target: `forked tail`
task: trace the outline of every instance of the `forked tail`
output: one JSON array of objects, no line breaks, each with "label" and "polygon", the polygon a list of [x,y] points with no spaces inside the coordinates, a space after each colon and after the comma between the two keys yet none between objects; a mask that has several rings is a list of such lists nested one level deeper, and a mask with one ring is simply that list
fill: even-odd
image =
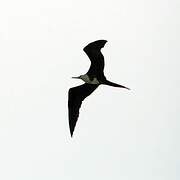
[{"label": "forked tail", "polygon": [[122,85],[117,84],[110,81],[106,80],[103,84],[115,87],[124,88],[130,90],[129,88]]}]

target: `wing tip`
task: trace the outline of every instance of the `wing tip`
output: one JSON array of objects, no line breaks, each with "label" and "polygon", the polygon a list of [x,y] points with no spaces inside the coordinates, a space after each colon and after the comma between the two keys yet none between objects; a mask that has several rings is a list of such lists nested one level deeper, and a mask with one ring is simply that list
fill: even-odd
[{"label": "wing tip", "polygon": [[103,48],[108,41],[103,39],[99,39],[101,40],[97,40],[90,43],[82,49],[86,52],[87,52],[89,48],[101,48],[99,49]]},{"label": "wing tip", "polygon": [[73,135],[74,129],[71,129],[70,127],[70,133],[72,139],[73,137]]}]

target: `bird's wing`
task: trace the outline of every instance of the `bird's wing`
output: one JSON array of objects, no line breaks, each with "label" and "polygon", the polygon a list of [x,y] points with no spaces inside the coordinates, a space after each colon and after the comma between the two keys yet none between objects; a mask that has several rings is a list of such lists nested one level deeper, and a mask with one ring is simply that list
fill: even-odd
[{"label": "bird's wing", "polygon": [[83,49],[85,53],[86,53],[89,58],[91,62],[91,64],[89,69],[87,73],[89,77],[93,79],[93,77],[102,78],[102,75],[104,78],[104,57],[102,53],[101,52],[101,47],[102,49],[107,41],[105,40],[99,40],[94,42],[93,42],[89,44]]},{"label": "bird's wing", "polygon": [[89,84],[85,83],[85,84],[75,87],[69,89],[68,98],[68,104],[69,124],[71,136],[73,135],[73,132],[77,121],[79,116],[79,110],[81,106],[83,100],[93,92],[98,86],[99,85]]}]

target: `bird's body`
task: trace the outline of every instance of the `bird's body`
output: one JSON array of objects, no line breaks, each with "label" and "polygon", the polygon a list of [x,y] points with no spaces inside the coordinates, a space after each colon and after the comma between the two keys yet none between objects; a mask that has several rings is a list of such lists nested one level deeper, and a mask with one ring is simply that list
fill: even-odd
[{"label": "bird's body", "polygon": [[81,79],[86,83],[91,84],[100,84],[100,82],[98,81],[97,77],[90,78],[92,77],[88,76],[88,74],[83,74],[85,75],[81,75],[80,78]]},{"label": "bird's body", "polygon": [[105,40],[99,40],[89,44],[83,49],[89,58],[91,62],[90,68],[86,74],[78,76],[79,77],[74,77],[82,80],[86,83],[85,84],[72,88],[70,88],[69,93],[68,101],[69,117],[69,123],[71,135],[72,137],[74,130],[79,114],[79,110],[81,106],[83,100],[93,92],[98,86],[102,84],[111,86],[129,89],[127,87],[111,82],[107,80],[104,74],[104,57],[102,53],[101,52],[101,47],[102,49],[107,41]]}]

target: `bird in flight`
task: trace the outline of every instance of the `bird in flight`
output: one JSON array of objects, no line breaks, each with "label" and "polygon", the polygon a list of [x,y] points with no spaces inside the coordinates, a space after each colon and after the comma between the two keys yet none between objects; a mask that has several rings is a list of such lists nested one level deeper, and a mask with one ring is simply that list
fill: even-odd
[{"label": "bird in flight", "polygon": [[89,58],[91,62],[90,68],[86,74],[78,76],[79,77],[72,77],[75,78],[80,79],[86,82],[82,85],[75,87],[69,89],[68,96],[68,109],[69,121],[69,125],[71,136],[72,137],[79,115],[79,110],[81,106],[83,100],[93,92],[98,86],[102,84],[120,88],[124,88],[129,90],[130,89],[126,87],[112,82],[107,80],[104,74],[104,57],[102,53],[101,52],[101,48],[103,48],[107,41],[105,40],[98,40],[91,43],[90,43],[83,49]]}]

